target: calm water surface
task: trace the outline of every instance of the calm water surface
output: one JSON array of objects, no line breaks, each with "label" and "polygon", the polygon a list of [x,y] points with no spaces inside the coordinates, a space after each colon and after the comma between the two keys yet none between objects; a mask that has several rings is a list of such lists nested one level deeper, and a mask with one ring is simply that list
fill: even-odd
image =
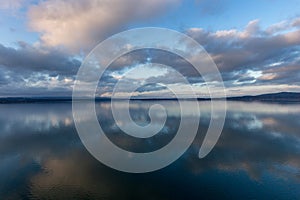
[{"label": "calm water surface", "polygon": [[[158,171],[144,174],[130,174],[117,171],[109,168],[99,162],[90,155],[80,141],[74,126],[72,115],[71,103],[0,104],[0,199],[234,199],[300,199],[300,104],[289,104],[237,102],[228,102],[228,107],[224,130],[216,146],[208,156],[202,159],[198,159],[198,152],[210,120],[209,102],[200,102],[201,110],[201,119],[197,138],[185,154],[171,165]],[[180,122],[180,114],[177,101],[159,101],[166,109],[169,116],[163,129],[156,135],[147,139],[137,139],[124,134],[115,124],[111,114],[109,102],[96,102],[96,107],[99,122],[111,140],[117,145],[125,149],[137,152],[148,152],[162,147],[172,140]],[[132,118],[140,125],[145,125],[149,123],[148,108],[155,102],[147,101],[133,101],[130,110]],[[193,114],[193,106],[185,108],[191,111],[191,118]],[[120,109],[124,106],[119,102]]]}]

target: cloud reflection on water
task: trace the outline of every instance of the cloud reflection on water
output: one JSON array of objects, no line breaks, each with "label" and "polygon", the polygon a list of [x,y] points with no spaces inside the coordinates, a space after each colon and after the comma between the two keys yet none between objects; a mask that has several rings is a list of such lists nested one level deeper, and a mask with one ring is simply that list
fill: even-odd
[{"label": "cloud reflection on water", "polygon": [[[174,181],[173,185],[178,187],[184,182],[191,188],[203,185],[209,181],[202,177],[214,170],[216,175],[218,179],[214,181],[216,191],[222,188],[222,180],[233,181],[224,174],[240,177],[239,173],[246,173],[249,179],[247,183],[253,190],[255,183],[264,187],[282,184],[287,187],[292,186],[285,196],[287,198],[299,195],[300,187],[300,138],[299,127],[300,108],[299,104],[270,104],[254,102],[228,102],[227,116],[223,132],[217,144],[211,153],[203,159],[198,159],[197,155],[210,119],[209,102],[200,102],[201,116],[200,126],[197,138],[188,151],[179,160],[168,167],[157,172],[136,176],[115,171],[104,166],[90,156],[81,143],[75,129],[72,118],[71,104],[60,103],[52,104],[18,104],[0,105],[0,177],[0,197],[16,199],[26,196],[33,199],[44,198],[71,198],[76,196],[83,198],[96,198],[141,197],[148,196],[149,198],[170,197],[171,191],[166,182],[161,180],[162,175]],[[110,130],[110,139],[123,148],[132,149],[136,151],[149,151],[160,147],[172,139],[176,130],[180,115],[176,102],[161,101],[169,116],[165,126],[158,135],[140,141],[130,137],[125,137],[112,120],[109,102],[101,102],[96,104],[96,108],[100,121],[106,130]],[[131,105],[131,114],[133,119],[140,123],[146,124],[149,122],[148,109],[152,102],[134,101]],[[202,197],[210,193],[191,189],[183,188],[183,191],[188,189],[192,196]],[[182,176],[193,177],[194,181],[180,180]],[[273,194],[283,198],[282,192],[273,190]],[[183,194],[177,190],[174,197],[179,199]],[[195,114],[192,107],[185,107],[190,110],[190,118]],[[135,195],[131,194],[133,190],[138,191]],[[118,104],[122,109],[122,101]],[[245,190],[244,195],[250,194]]]}]

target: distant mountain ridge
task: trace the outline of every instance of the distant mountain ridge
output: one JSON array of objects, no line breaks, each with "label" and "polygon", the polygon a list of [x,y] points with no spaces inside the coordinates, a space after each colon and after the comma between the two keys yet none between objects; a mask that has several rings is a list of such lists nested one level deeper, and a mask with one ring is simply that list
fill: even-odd
[{"label": "distant mountain ridge", "polygon": [[[250,96],[252,95],[242,96],[233,97],[229,97],[225,98],[228,100],[237,101],[265,101],[286,102],[300,102],[300,93],[296,92],[282,92],[278,93],[274,93],[257,95]],[[0,98],[0,103],[22,103],[47,102],[70,102],[72,101],[72,97],[4,97]],[[159,97],[155,98],[154,97],[148,98],[144,98],[140,97],[138,98],[131,98],[131,100],[176,100],[176,98],[163,98]],[[110,101],[111,99],[112,98],[104,97],[98,97],[94,100],[97,101]],[[198,98],[196,99],[200,101],[211,100],[210,98]],[[223,98],[216,98],[220,100],[225,99]],[[81,99],[77,99],[80,100],[86,100],[83,98]],[[184,98],[187,100],[190,98]],[[120,100],[122,100],[121,97]]]},{"label": "distant mountain ridge", "polygon": [[249,96],[230,97],[227,97],[227,100],[231,100],[250,101],[276,101],[285,102],[283,101],[290,102],[300,102],[300,93],[292,92],[279,92],[281,93],[276,93],[264,94],[252,96],[248,95]]}]

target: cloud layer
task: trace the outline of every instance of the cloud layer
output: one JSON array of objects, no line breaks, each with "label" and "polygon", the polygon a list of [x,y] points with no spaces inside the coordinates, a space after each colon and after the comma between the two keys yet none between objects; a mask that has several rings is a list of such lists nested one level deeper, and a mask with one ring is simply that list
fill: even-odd
[{"label": "cloud layer", "polygon": [[[0,44],[0,96],[44,95],[70,95],[77,71],[84,56],[99,42],[112,34],[125,29],[136,23],[147,25],[147,22],[165,15],[171,9],[181,4],[180,0],[155,1],[141,0],[131,0],[127,1],[119,0],[106,1],[90,0],[83,1],[79,0],[54,0],[38,1],[34,4],[30,4],[26,1],[16,0],[9,3],[1,3],[0,8],[13,10],[22,9],[22,5],[26,3],[27,23],[32,30],[38,32],[40,38],[35,44],[29,44],[21,40],[14,47],[8,47]],[[183,31],[204,46],[219,68],[229,96],[285,91],[300,91],[300,18],[295,17],[268,26],[260,27],[260,20],[256,19],[251,21],[242,29],[222,29],[213,31],[197,27],[188,28]],[[146,86],[138,89],[135,95],[158,95],[162,96],[170,94],[165,85],[171,85],[181,89],[184,94],[184,86],[179,82],[174,72],[165,68],[165,74],[156,74],[146,65],[150,62],[157,63],[172,67],[184,76],[192,85],[199,95],[207,95],[207,88],[202,78],[190,64],[178,56],[158,50],[142,50],[125,55],[113,62],[109,69],[101,80],[98,90],[99,95],[110,96],[115,84],[124,76],[127,71],[139,66],[147,77],[132,77],[127,80],[126,89],[142,83]],[[218,94],[218,87],[214,90]]]}]

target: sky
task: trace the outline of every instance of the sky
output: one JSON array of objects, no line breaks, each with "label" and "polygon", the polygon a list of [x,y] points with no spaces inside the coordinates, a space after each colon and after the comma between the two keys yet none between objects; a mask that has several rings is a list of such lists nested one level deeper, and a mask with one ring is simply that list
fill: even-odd
[{"label": "sky", "polygon": [[[11,0],[0,2],[0,96],[70,96],[78,70],[85,57],[97,44],[112,35],[132,28],[151,27],[159,27],[172,29],[188,35],[202,45],[217,65],[224,82],[226,95],[231,96],[252,95],[285,91],[300,92],[300,0],[254,0],[250,1],[228,0],[85,0]],[[100,80],[97,92],[98,96],[110,96],[116,83],[123,78],[127,78],[130,82],[125,86],[135,88],[134,84],[145,84],[136,90],[135,96],[165,96],[169,94],[167,86],[173,86],[185,93],[184,84],[177,81],[175,70],[185,77],[199,96],[207,97],[207,89],[201,77],[192,70],[190,64],[185,62],[182,58],[165,52],[154,50],[140,50],[121,57],[115,61]],[[133,69],[136,73],[128,77],[124,74]],[[152,65],[148,62],[162,63],[164,65]],[[220,88],[215,88],[216,95]]]}]

